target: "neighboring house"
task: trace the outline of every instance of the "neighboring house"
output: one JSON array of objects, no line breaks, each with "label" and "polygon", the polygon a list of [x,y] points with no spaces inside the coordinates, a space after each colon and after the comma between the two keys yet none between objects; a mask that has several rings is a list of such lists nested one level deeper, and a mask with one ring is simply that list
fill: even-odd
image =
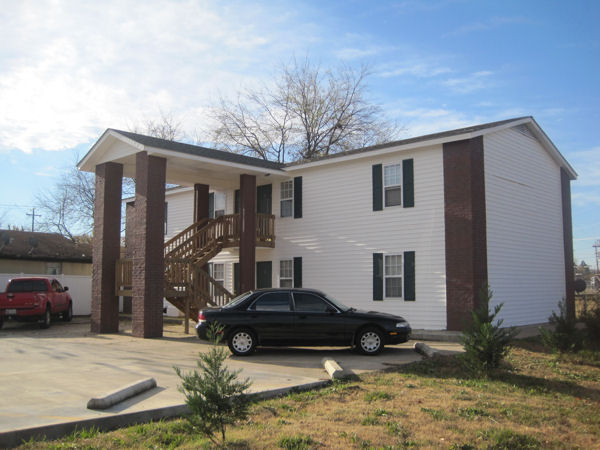
[{"label": "neighboring house", "polygon": [[21,231],[13,230],[0,230],[0,273],[13,273],[59,275],[73,275],[92,276],[92,246],[88,244],[77,244],[59,234]]},{"label": "neighboring house", "polygon": [[74,315],[90,315],[91,309],[92,246],[88,244],[77,244],[59,234],[31,232],[11,230],[0,230],[0,292],[4,290],[9,279],[20,276],[35,275],[50,275],[58,279],[63,286],[68,286],[73,301]]},{"label": "neighboring house", "polygon": [[[117,264],[115,252],[120,193],[114,191],[121,176],[134,176],[138,181],[135,204],[127,208],[131,243],[131,287],[140,322],[151,323],[135,334],[143,337],[163,333],[156,309],[160,274],[164,274],[163,250],[156,243],[158,236],[168,239],[166,285],[175,272],[176,256],[192,248],[202,270],[210,259],[210,280],[198,271],[202,283],[221,286],[236,293],[257,287],[286,286],[318,288],[354,307],[404,315],[414,328],[460,330],[466,322],[486,281],[494,292],[494,302],[504,302],[502,313],[506,325],[521,325],[545,322],[559,300],[566,297],[569,308],[573,308],[573,288],[570,183],[577,175],[532,117],[524,117],[439,133],[346,152],[314,160],[283,165],[249,157],[108,129],[79,164],[80,170],[97,171],[96,237],[106,234],[95,242],[96,250],[113,258],[104,262],[94,260],[99,268]],[[94,282],[108,287],[96,297],[98,311],[96,331],[114,330],[114,319],[101,320],[115,293],[107,290],[115,275],[106,269]],[[164,181],[187,186],[165,192]]]}]

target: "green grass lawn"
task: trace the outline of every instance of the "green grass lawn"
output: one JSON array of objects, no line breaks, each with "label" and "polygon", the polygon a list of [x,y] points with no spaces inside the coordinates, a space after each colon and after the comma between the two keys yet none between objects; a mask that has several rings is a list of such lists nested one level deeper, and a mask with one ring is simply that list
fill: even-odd
[{"label": "green grass lawn", "polygon": [[[481,448],[598,448],[600,444],[600,352],[585,352],[561,357],[548,353],[536,340],[516,341],[502,368],[487,379],[472,379],[463,369],[459,360],[454,356],[422,361],[384,372],[365,375],[356,380],[333,384],[323,389],[292,394],[276,399],[257,402],[252,406],[250,418],[229,429],[227,435],[227,448],[278,448],[293,449],[316,448],[439,448],[458,449]],[[194,432],[184,419],[133,426],[107,433],[90,430],[77,433],[58,441],[25,443],[21,448],[211,448],[211,443]]]}]

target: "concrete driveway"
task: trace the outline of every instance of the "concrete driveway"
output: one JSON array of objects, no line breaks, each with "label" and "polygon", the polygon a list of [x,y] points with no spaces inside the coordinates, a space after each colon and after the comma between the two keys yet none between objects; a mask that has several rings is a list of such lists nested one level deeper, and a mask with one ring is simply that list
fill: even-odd
[{"label": "concrete driveway", "polygon": [[[0,433],[20,429],[168,407],[184,403],[184,396],[176,389],[180,381],[172,367],[177,366],[186,371],[195,369],[198,353],[208,349],[208,345],[198,340],[194,334],[184,334],[182,325],[165,325],[164,337],[159,339],[141,339],[132,337],[130,322],[122,322],[120,334],[90,334],[89,319],[76,318],[70,323],[54,322],[49,330],[40,330],[36,324],[14,323],[8,321],[0,332],[0,399]],[[357,355],[344,348],[325,348],[259,349],[253,356],[243,358],[230,356],[227,363],[233,369],[242,369],[241,376],[250,378],[253,382],[251,390],[255,392],[302,385],[328,379],[321,362],[324,357],[335,359],[344,369],[359,373],[381,369],[421,359],[412,349],[413,342],[400,345],[388,347],[378,356],[368,357]],[[93,411],[85,408],[88,400],[147,377],[153,377],[157,382],[158,387],[104,411]],[[455,343],[428,343],[449,351],[460,350]]]}]

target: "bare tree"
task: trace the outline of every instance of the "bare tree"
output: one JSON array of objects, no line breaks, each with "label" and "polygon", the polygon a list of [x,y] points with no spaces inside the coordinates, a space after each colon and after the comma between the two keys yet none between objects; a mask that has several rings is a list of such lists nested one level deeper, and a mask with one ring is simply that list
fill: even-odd
[{"label": "bare tree", "polygon": [[[93,231],[94,220],[95,174],[79,171],[76,166],[77,158],[74,164],[67,169],[65,174],[50,191],[39,193],[36,197],[36,202],[41,211],[42,216],[38,224],[40,230],[58,233],[74,241],[82,240],[82,236],[90,236]],[[183,136],[180,123],[175,121],[170,115],[166,115],[161,112],[161,119],[157,121],[149,120],[145,123],[144,129],[134,131],[165,139],[172,140]],[[133,196],[135,192],[135,181],[130,178],[123,178],[123,197]]]},{"label": "bare tree", "polygon": [[185,136],[182,127],[181,122],[175,119],[171,113],[166,113],[161,110],[160,113],[160,118],[156,120],[148,119],[144,121],[141,127],[135,126],[131,128],[132,132],[143,134],[167,140],[174,141],[183,139]]},{"label": "bare tree", "polygon": [[384,119],[381,107],[369,102],[366,97],[366,79],[369,73],[365,66],[358,70],[346,67],[335,70],[323,70],[306,59],[301,64],[295,60],[290,64],[282,67],[273,88],[240,92],[235,102],[221,98],[219,104],[213,110],[213,118],[217,124],[212,131],[212,137],[219,147],[235,152],[281,162],[298,159],[309,159],[351,149],[389,141],[397,137],[400,128]]}]

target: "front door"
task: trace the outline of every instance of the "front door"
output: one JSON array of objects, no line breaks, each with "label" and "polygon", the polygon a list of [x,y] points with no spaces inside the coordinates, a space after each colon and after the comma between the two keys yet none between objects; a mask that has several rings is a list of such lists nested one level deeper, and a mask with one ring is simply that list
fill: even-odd
[{"label": "front door", "polygon": [[256,262],[256,285],[257,289],[268,288],[272,287],[272,261],[265,261],[263,262]]},{"label": "front door", "polygon": [[272,214],[272,183],[267,185],[262,185],[257,187],[257,214]]}]

